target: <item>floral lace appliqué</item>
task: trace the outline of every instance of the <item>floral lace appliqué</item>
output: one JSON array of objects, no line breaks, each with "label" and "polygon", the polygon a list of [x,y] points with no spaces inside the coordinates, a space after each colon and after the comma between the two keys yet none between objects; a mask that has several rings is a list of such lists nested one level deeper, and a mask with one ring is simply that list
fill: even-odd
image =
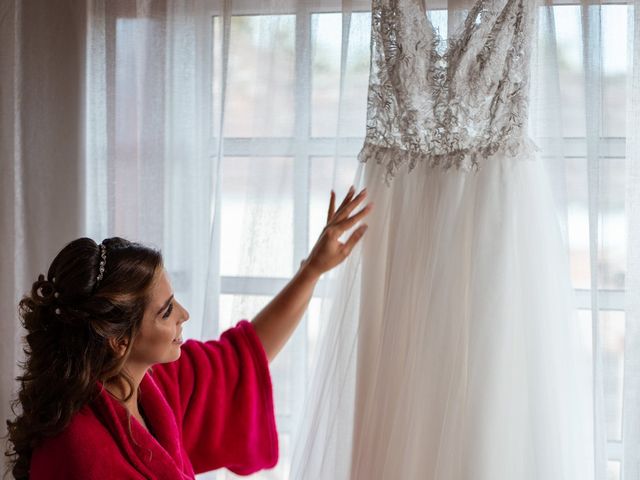
[{"label": "floral lace appliqu\u00e9", "polygon": [[422,0],[374,0],[372,10],[372,60],[368,95],[367,124],[365,143],[358,157],[361,162],[372,160],[387,165],[386,184],[390,183],[401,165],[408,164],[410,172],[418,161],[426,161],[430,166],[455,167],[466,171],[478,168],[481,162],[495,154],[507,154],[527,157],[536,147],[526,135],[528,100],[529,55],[535,9],[531,0],[479,0],[469,10],[458,31],[446,39],[442,38],[428,19]]}]

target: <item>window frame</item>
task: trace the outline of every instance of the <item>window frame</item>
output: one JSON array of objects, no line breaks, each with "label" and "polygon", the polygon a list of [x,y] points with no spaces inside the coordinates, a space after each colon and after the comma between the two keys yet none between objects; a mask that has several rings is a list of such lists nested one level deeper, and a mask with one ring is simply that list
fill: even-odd
[{"label": "window frame", "polygon": [[[311,31],[312,15],[322,13],[342,13],[342,0],[307,0],[279,2],[277,11],[272,9],[273,5],[247,0],[235,0],[228,15],[292,14],[296,16],[295,31],[295,94],[294,135],[290,137],[275,137],[250,138],[228,137],[223,138],[225,157],[235,157],[260,156],[280,156],[293,158],[294,248],[292,271],[297,271],[299,263],[308,254],[309,236],[309,210],[310,196],[308,181],[313,157],[333,156],[335,152],[335,139],[328,137],[311,137],[311,121],[309,108],[311,91],[308,85],[311,80]],[[289,279],[277,277],[253,277],[220,275],[220,295],[261,295],[274,296],[285,286]],[[294,375],[291,393],[292,398],[302,399],[305,394],[307,369],[307,321],[309,313],[307,309],[291,342],[303,342],[293,350],[300,354],[292,360],[298,373]],[[599,311],[625,311],[625,290],[598,289]],[[609,158],[625,158],[625,137],[602,137],[600,141],[601,153],[600,160],[605,161]],[[580,158],[587,161],[587,137],[564,137],[563,146],[566,158]],[[620,441],[607,439],[607,459],[609,463],[617,462],[622,466],[623,450],[623,437]],[[356,157],[365,138],[350,137],[341,139],[342,155]],[[214,17],[220,17],[224,14],[222,7],[209,7],[208,12],[208,26],[202,30],[207,36],[203,44],[212,46]],[[575,288],[576,310],[592,310],[591,289]],[[293,435],[293,415],[278,415],[276,419],[281,433]],[[370,12],[371,1],[353,0],[349,12]],[[219,144],[215,138],[210,138],[208,152],[212,159],[217,157]],[[203,63],[208,86],[212,83],[211,71],[212,60],[208,59]],[[581,5],[581,0],[548,1],[553,6]],[[601,5],[628,5],[618,0],[602,0]],[[325,291],[324,285],[325,279],[321,278],[314,292]],[[204,104],[211,106],[211,93],[209,88]],[[321,299],[320,295],[313,294],[312,299]],[[212,118],[210,111],[204,118]],[[435,0],[442,2],[446,7],[446,0]],[[220,245],[219,235],[215,240]]]}]

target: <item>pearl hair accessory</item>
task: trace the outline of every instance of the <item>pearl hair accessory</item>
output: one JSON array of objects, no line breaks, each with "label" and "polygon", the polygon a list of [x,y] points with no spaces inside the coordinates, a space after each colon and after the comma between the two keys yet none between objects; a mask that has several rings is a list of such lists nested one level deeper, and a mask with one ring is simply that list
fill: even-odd
[{"label": "pearl hair accessory", "polygon": [[[103,278],[105,269],[106,261],[106,247],[102,242],[99,246],[101,259],[99,265],[99,273],[96,279],[96,286]],[[50,285],[54,290],[53,295],[54,299],[52,303],[55,305],[60,305],[56,302],[60,295],[58,291],[56,290],[54,285]],[[58,306],[54,311],[56,315],[61,315],[61,310]],[[44,281],[44,275],[40,275],[39,281]],[[51,280],[51,284],[55,284],[55,276]]]},{"label": "pearl hair accessory", "polygon": [[[58,315],[61,313],[60,308],[56,308],[55,310],[55,314]],[[59,293],[60,292],[56,291],[54,293],[54,298],[59,298]]]},{"label": "pearl hair accessory", "polygon": [[[59,293],[58,291],[54,291],[53,295],[54,299],[57,299],[58,299],[60,294]],[[60,315],[61,311],[60,308],[56,308],[55,310],[55,314],[58,315]],[[52,281],[52,284],[54,280],[55,282],[55,276]],[[56,300],[54,300],[55,303]]]},{"label": "pearl hair accessory", "polygon": [[[44,274],[40,274],[35,285],[36,287],[35,295],[40,299],[42,305],[46,305],[59,306],[57,298],[58,299],[60,295],[55,286],[55,277],[50,280],[45,280]],[[55,314],[59,316],[61,312],[60,308],[55,308]]]}]

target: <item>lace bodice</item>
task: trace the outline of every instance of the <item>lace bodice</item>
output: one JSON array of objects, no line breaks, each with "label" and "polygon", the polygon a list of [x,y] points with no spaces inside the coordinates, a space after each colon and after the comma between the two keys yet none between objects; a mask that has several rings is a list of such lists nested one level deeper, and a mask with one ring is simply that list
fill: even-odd
[{"label": "lace bodice", "polygon": [[422,0],[374,0],[372,10],[372,59],[368,95],[367,128],[364,146],[358,157],[362,163],[372,159],[387,166],[387,185],[402,164],[407,164],[411,171],[418,160],[446,168],[455,167],[466,170],[476,168],[489,157],[498,153],[525,154],[536,148],[526,134],[528,102],[529,54],[534,25],[535,0],[478,0],[462,13],[464,19],[447,39],[442,38],[429,19]]}]

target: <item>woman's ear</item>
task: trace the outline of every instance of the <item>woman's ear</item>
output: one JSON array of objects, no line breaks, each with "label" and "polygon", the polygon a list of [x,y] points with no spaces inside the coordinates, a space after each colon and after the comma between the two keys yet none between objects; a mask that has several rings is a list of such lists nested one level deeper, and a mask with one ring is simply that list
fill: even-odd
[{"label": "woman's ear", "polygon": [[127,338],[121,339],[119,341],[114,337],[109,337],[108,341],[111,348],[118,357],[122,357],[125,353],[129,342]]}]

